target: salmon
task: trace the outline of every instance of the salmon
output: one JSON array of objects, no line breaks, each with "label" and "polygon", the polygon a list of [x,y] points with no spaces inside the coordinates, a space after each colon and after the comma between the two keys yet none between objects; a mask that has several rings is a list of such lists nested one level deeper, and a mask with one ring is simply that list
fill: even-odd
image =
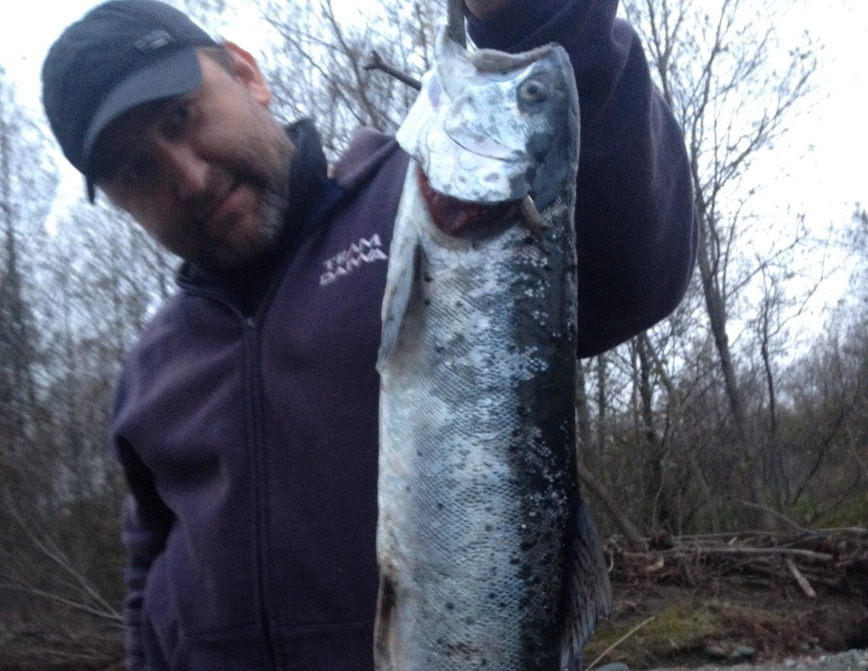
[{"label": "salmon", "polygon": [[551,671],[580,668],[582,650],[597,621],[611,610],[611,591],[603,555],[580,493],[576,464],[575,395],[576,355],[576,261],[574,220],[579,142],[579,109],[574,77],[566,51],[555,44],[517,55],[488,50],[468,50],[445,30],[440,30],[433,69],[423,76],[421,93],[398,132],[398,142],[411,155],[390,249],[378,368],[381,381],[377,548],[380,577],[374,644],[376,671]]}]

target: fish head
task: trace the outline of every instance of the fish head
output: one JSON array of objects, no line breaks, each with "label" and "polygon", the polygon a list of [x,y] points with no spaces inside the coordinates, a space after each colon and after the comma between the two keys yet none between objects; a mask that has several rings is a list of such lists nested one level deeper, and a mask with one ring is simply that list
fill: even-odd
[{"label": "fish head", "polygon": [[531,194],[539,209],[546,207],[557,196],[566,178],[575,172],[578,161],[579,114],[574,77],[567,53],[559,45],[549,45],[517,55],[491,50],[466,50],[441,31],[438,36],[434,67],[423,76],[421,92],[397,134],[398,142],[419,164],[432,188],[447,196],[468,202],[495,203],[520,200]]}]

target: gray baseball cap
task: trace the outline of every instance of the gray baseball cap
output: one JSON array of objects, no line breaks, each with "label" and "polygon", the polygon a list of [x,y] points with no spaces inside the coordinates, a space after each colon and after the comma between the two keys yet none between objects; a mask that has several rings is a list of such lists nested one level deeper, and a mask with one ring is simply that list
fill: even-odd
[{"label": "gray baseball cap", "polygon": [[201,85],[202,75],[195,47],[217,46],[217,42],[181,12],[158,0],[110,0],[92,10],[65,30],[49,50],[42,69],[43,104],[52,129],[66,157],[84,175],[89,201],[94,200],[92,151],[100,135],[110,123],[126,112],[140,105],[193,91]]}]

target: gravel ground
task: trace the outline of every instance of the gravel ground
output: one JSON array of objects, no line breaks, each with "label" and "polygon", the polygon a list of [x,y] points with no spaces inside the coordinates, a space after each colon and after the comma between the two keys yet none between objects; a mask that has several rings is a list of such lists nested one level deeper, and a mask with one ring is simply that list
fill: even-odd
[{"label": "gravel ground", "polygon": [[847,652],[836,654],[826,654],[813,658],[786,659],[782,665],[768,665],[769,670],[785,669],[791,671],[863,671],[868,670],[868,650],[851,650]]},{"label": "gravel ground", "polygon": [[834,654],[824,654],[785,659],[780,662],[762,662],[754,664],[741,664],[725,666],[715,665],[708,665],[687,670],[683,667],[675,667],[655,670],[659,671],[720,671],[724,669],[728,671],[868,671],[868,650],[851,650],[846,652]]}]

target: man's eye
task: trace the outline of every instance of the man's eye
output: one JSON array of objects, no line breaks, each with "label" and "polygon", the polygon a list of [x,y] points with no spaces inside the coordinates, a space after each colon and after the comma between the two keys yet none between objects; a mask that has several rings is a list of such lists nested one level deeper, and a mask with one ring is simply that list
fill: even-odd
[{"label": "man's eye", "polygon": [[173,106],[170,112],[169,119],[170,123],[181,123],[187,120],[190,115],[190,103],[185,101]]},{"label": "man's eye", "polygon": [[176,137],[185,131],[193,116],[193,106],[192,101],[186,100],[181,100],[172,104],[168,109],[164,118],[164,132],[169,137]]},{"label": "man's eye", "polygon": [[117,183],[126,189],[138,189],[148,184],[149,180],[153,179],[156,173],[155,166],[152,160],[146,156],[138,156],[124,163],[117,173]]}]

